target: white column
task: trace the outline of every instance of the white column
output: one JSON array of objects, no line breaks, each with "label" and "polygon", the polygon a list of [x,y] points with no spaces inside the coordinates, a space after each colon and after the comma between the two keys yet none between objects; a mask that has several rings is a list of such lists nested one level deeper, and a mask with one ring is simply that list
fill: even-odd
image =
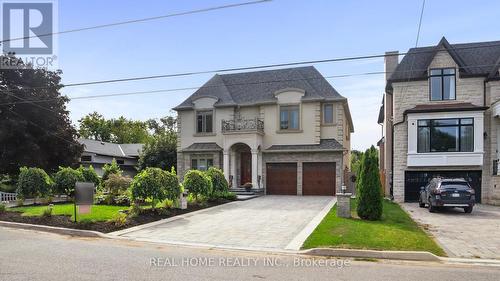
[{"label": "white column", "polygon": [[252,183],[254,188],[258,188],[258,150],[251,150],[252,158]]},{"label": "white column", "polygon": [[230,150],[230,160],[231,158],[230,164],[230,168],[231,174],[233,178],[232,183],[232,187],[235,188],[237,187],[237,183],[236,178],[237,180],[236,171],[236,153],[233,149],[231,152]]},{"label": "white column", "polygon": [[223,153],[223,169],[224,175],[227,181],[229,181],[229,171],[230,173],[229,166],[229,152],[228,150],[224,150]]}]

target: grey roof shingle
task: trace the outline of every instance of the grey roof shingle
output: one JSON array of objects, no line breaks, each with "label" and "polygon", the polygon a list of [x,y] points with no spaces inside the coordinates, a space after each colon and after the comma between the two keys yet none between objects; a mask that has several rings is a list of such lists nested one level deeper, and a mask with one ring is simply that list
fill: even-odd
[{"label": "grey roof shingle", "polygon": [[182,150],[183,152],[194,151],[221,151],[222,149],[221,147],[214,142],[209,142],[207,143],[194,143]]},{"label": "grey roof shingle", "polygon": [[218,98],[215,107],[242,105],[248,105],[277,102],[275,96],[276,91],[288,88],[297,88],[306,91],[303,100],[345,100],[316,69],[313,65],[306,67],[301,67],[249,72],[230,74],[217,74],[213,77],[182,103],[174,110],[191,109],[193,100],[206,96],[212,96]]},{"label": "grey roof shingle", "polygon": [[118,157],[122,157],[127,158],[138,157],[142,150],[143,144],[118,144],[87,139],[78,139],[79,142],[84,145],[84,151],[97,154]]},{"label": "grey roof shingle", "polygon": [[500,65],[500,41],[483,42],[459,44],[449,44],[444,36],[439,43],[435,46],[422,47],[410,49],[400,62],[394,73],[390,77],[389,82],[395,82],[409,80],[416,80],[427,79],[427,69],[435,55],[439,50],[447,50],[459,66],[460,74],[464,76],[481,76],[493,78],[498,77],[498,69]]},{"label": "grey roof shingle", "polygon": [[274,151],[288,151],[292,150],[303,151],[317,150],[334,151],[342,151],[345,149],[344,148],[337,140],[333,139],[321,139],[320,144],[294,145],[273,145],[267,149],[266,148],[265,152]]}]

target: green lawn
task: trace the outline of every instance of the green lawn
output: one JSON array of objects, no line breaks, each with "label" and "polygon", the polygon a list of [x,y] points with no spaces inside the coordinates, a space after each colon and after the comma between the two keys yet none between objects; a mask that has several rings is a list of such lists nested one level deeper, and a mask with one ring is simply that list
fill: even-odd
[{"label": "green lawn", "polygon": [[[121,210],[125,210],[130,207],[123,206],[98,205],[93,205],[90,214],[77,214],[78,221],[106,221],[110,219]],[[22,213],[23,216],[41,216],[43,212],[48,206],[26,206],[22,207],[9,208],[9,211],[23,212]],[[71,215],[71,219],[74,219],[74,205],[70,203],[71,204],[55,204],[53,207],[53,215]]]},{"label": "green lawn", "polygon": [[314,231],[303,244],[303,248],[326,247],[363,249],[384,250],[428,251],[437,255],[444,256],[444,252],[409,216],[398,204],[385,200],[383,204],[383,213],[382,220],[378,221],[365,221],[356,217],[356,205],[355,200],[351,200],[353,219],[338,218],[336,215],[336,206],[332,209]]}]

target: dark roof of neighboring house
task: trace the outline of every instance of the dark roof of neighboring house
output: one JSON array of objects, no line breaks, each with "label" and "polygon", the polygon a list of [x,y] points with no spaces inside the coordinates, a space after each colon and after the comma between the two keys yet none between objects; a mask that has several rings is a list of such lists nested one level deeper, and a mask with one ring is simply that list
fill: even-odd
[{"label": "dark roof of neighboring house", "polygon": [[182,150],[183,152],[192,151],[221,151],[222,149],[221,147],[214,142],[209,142],[207,143],[194,143]]},{"label": "dark roof of neighboring house", "polygon": [[218,99],[215,105],[217,107],[225,106],[248,105],[271,103],[277,102],[274,95],[277,91],[290,88],[300,89],[305,91],[305,95],[302,100],[345,100],[316,69],[312,66],[303,67],[269,70],[229,74],[216,74],[193,94],[182,103],[174,109],[178,110],[187,109],[191,109],[193,100],[202,97],[210,96]]},{"label": "dark roof of neighboring house", "polygon": [[458,44],[450,44],[444,36],[436,46],[421,47],[417,48],[411,48],[403,58],[391,76],[388,85],[392,82],[398,82],[412,80],[421,80],[428,79],[427,70],[434,57],[438,51],[447,51],[455,61],[459,67],[459,72],[462,77],[487,77],[490,79],[498,79],[499,75],[498,70],[500,66],[500,41],[470,43]]},{"label": "dark roof of neighboring house", "polygon": [[405,110],[404,114],[413,113],[420,113],[437,112],[441,112],[464,111],[482,111],[488,109],[488,107],[474,105],[470,103],[452,103],[446,104],[441,103],[437,104],[426,104],[418,105],[410,109]]},{"label": "dark roof of neighboring house", "polygon": [[343,147],[337,140],[333,139],[321,139],[320,144],[294,145],[273,145],[267,149],[266,148],[265,152],[276,151],[288,151],[292,150],[303,151],[312,151],[316,150],[335,151],[343,151],[344,149]]},{"label": "dark roof of neighboring house", "polygon": [[97,154],[115,157],[130,158],[138,157],[142,150],[143,144],[119,144],[99,141],[95,140],[85,139],[78,139],[79,142],[84,145],[84,152],[96,153]]},{"label": "dark roof of neighboring house", "polygon": [[379,141],[378,140],[376,145],[379,147],[380,147],[385,143],[385,139],[383,136]]}]

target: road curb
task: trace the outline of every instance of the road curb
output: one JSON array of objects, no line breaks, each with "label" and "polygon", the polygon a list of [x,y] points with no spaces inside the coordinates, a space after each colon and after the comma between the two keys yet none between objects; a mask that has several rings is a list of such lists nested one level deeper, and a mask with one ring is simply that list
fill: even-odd
[{"label": "road curb", "polygon": [[30,224],[14,222],[0,221],[0,226],[12,228],[15,228],[29,230],[41,231],[59,234],[73,236],[93,238],[112,238],[107,235],[103,233],[96,231],[75,229],[58,227]]},{"label": "road curb", "polygon": [[314,248],[312,249],[300,251],[301,254],[316,256],[330,256],[339,257],[362,258],[384,259],[401,260],[420,261],[424,261],[441,262],[443,259],[429,252],[421,251],[388,251],[366,250],[351,249],[331,248]]}]

